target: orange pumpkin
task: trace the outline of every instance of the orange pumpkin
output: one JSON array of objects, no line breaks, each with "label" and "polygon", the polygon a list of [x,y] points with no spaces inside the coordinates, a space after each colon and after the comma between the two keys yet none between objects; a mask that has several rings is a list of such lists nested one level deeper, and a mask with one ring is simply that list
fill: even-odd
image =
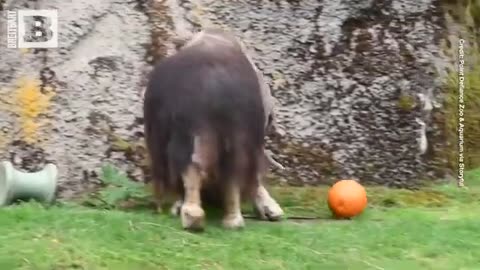
[{"label": "orange pumpkin", "polygon": [[333,185],[330,189],[328,193],[328,205],[330,209],[337,218],[350,218],[355,216],[361,214],[367,205],[367,196],[365,188],[360,184],[354,180],[340,180]]}]

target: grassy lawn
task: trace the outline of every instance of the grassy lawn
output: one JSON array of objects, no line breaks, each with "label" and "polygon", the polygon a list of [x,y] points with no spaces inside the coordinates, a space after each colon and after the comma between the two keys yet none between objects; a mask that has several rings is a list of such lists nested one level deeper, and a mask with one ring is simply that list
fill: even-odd
[{"label": "grassy lawn", "polygon": [[227,231],[221,228],[219,218],[210,218],[206,231],[199,235],[180,230],[180,220],[166,215],[156,215],[148,210],[103,210],[69,204],[61,204],[47,209],[32,202],[0,209],[0,269],[143,269],[357,269],[361,270],[368,269],[480,269],[480,170],[469,172],[466,182],[468,189],[459,189],[452,185],[439,186],[417,191],[394,190],[377,187],[368,187],[369,205],[365,213],[352,221],[331,221],[325,201],[327,188],[273,188],[274,192],[289,216],[307,215],[320,217],[318,221],[298,222],[291,220],[275,223],[247,220],[247,227],[241,231]]}]

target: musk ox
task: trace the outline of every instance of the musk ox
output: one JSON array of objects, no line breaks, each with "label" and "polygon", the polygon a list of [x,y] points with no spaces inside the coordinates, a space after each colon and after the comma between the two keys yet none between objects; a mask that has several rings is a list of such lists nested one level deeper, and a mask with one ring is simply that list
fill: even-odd
[{"label": "musk ox", "polygon": [[203,230],[205,223],[205,213],[201,205],[206,194],[221,202],[224,209],[223,225],[227,228],[240,228],[245,225],[240,206],[242,200],[252,200],[259,216],[264,219],[279,220],[283,214],[282,210],[263,185],[261,180],[271,159],[265,152],[265,140],[266,130],[273,124],[273,106],[271,102],[270,90],[258,70],[245,52],[243,45],[230,33],[219,29],[206,29],[181,42],[177,41],[177,52],[171,56],[163,58],[154,67],[144,95],[144,116],[146,142],[151,162],[152,179],[156,201],[159,205],[166,195],[175,194],[180,198],[174,205],[174,210],[178,209],[184,229]]}]

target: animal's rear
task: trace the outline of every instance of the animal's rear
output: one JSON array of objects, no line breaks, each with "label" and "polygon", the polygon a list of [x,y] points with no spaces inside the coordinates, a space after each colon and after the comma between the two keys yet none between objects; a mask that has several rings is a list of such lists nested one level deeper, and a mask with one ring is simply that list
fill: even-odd
[{"label": "animal's rear", "polygon": [[175,55],[160,62],[152,73],[145,97],[144,115],[145,119],[145,133],[152,164],[153,179],[167,189],[183,193],[181,175],[192,162],[206,171],[214,184],[222,184],[230,179],[237,181],[244,187],[256,187],[259,159],[263,155],[264,133],[264,112],[257,77],[249,62],[240,51],[233,49],[214,51],[205,50],[200,47],[194,46],[181,51]]}]

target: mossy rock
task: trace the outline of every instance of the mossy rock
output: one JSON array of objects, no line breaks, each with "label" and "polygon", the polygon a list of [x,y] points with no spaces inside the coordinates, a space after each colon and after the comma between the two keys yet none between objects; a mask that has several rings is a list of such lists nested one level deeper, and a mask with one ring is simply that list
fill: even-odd
[{"label": "mossy rock", "polygon": [[480,0],[471,0],[470,3],[469,7],[469,11],[474,22],[474,24],[477,28],[477,30],[480,26]]},{"label": "mossy rock", "polygon": [[[472,169],[480,166],[480,141],[479,137],[480,131],[480,62],[477,55],[477,59],[473,69],[466,68],[465,77],[464,102],[465,106],[464,115],[464,133],[465,165],[467,169]],[[449,164],[454,167],[458,163],[457,159],[458,137],[458,84],[459,82],[456,70],[451,72],[447,85],[447,96],[445,100],[446,118],[446,132],[451,148],[449,152]],[[478,51],[476,54],[480,54]]]},{"label": "mossy rock", "polygon": [[[480,166],[480,140],[478,137],[480,133],[480,30],[480,0],[442,0],[445,10],[463,30],[462,38],[465,39],[464,48],[465,53],[464,96],[464,103],[465,107],[464,112],[464,151],[465,165],[466,169],[472,169]],[[445,132],[448,143],[448,149],[446,149],[445,154],[448,160],[448,168],[456,170],[458,165],[458,118],[458,97],[459,86],[458,63],[455,63],[447,79],[445,90],[444,106],[445,110]],[[457,57],[458,53],[458,47],[454,46],[451,51],[451,57]]]},{"label": "mossy rock", "polygon": [[415,99],[411,96],[407,95],[401,95],[398,100],[398,106],[401,110],[406,111],[411,111],[416,107],[416,103]]}]

